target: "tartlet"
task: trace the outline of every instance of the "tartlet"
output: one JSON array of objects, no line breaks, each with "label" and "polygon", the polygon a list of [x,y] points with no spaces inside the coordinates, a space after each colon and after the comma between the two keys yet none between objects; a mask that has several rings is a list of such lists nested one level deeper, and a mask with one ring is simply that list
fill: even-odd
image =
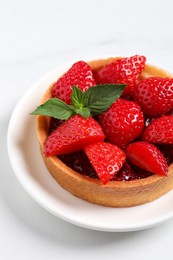
[{"label": "tartlet", "polygon": [[[112,207],[129,207],[138,205],[150,202],[158,198],[163,195],[169,191],[173,188],[173,163],[169,167],[168,176],[166,177],[155,174],[149,177],[141,179],[137,179],[129,181],[110,181],[105,185],[98,179],[94,179],[76,172],[70,168],[65,164],[56,156],[51,156],[45,157],[43,152],[44,146],[45,141],[49,134],[50,118],[51,117],[39,115],[37,117],[37,133],[39,141],[41,154],[48,171],[58,183],[61,186],[67,191],[76,196],[91,203],[94,203],[100,205]],[[150,76],[171,77],[171,75],[165,71],[154,66],[146,64],[144,69],[142,73],[142,79]],[[100,70],[104,66],[120,58],[118,56],[114,58],[103,59],[92,61],[87,62],[91,67],[94,71]],[[41,103],[43,103],[52,97],[51,91],[54,85],[53,82],[41,99]]]}]

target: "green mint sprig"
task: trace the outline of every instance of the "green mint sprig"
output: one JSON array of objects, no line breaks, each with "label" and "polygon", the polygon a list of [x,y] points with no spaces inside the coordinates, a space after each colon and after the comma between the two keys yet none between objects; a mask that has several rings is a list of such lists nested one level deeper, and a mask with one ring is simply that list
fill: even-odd
[{"label": "green mint sprig", "polygon": [[34,115],[41,115],[53,117],[58,119],[65,120],[75,114],[79,114],[87,119],[90,116],[95,116],[104,112],[119,98],[126,86],[125,84],[105,84],[101,85],[98,85],[91,87],[83,93],[76,85],[72,89],[72,93],[71,97],[72,105],[68,105],[60,99],[56,98],[51,98],[43,104],[37,107],[31,114]]}]

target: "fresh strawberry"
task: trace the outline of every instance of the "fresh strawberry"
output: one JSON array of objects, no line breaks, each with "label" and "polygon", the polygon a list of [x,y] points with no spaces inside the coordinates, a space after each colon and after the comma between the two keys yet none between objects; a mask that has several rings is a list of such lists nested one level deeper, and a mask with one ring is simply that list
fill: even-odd
[{"label": "fresh strawberry", "polygon": [[134,100],[140,105],[143,112],[147,115],[151,117],[154,117],[159,116],[165,114],[170,110],[173,108],[173,79],[169,78],[151,77],[145,79],[140,81],[140,83],[136,86],[134,94]]},{"label": "fresh strawberry", "polygon": [[138,141],[140,142],[130,143],[126,149],[126,153],[127,157],[130,162],[138,167],[139,167],[153,173],[166,176],[168,172],[168,166],[166,160],[162,154],[157,147],[152,144],[146,142]]},{"label": "fresh strawberry", "polygon": [[120,170],[124,162],[126,157],[124,152],[118,147],[106,142],[98,142],[93,144],[85,146],[84,150],[90,161],[95,170],[103,184],[105,184],[111,179],[112,179],[115,174]]},{"label": "fresh strawberry", "polygon": [[120,98],[107,110],[107,111],[100,115],[99,116],[99,121],[105,134],[107,139],[112,143],[119,146],[120,148],[124,148],[126,147],[128,143],[132,141],[142,133],[144,122],[143,114],[139,106],[134,102]]},{"label": "fresh strawberry", "polygon": [[145,129],[142,136],[142,139],[145,141],[153,143],[172,144],[173,144],[173,116],[171,115],[169,116],[162,116],[156,119],[149,124]]},{"label": "fresh strawberry", "polygon": [[94,142],[103,141],[104,137],[105,137],[101,128],[99,124],[91,117],[90,117],[86,119],[79,115],[74,115],[62,124],[54,131],[49,135],[45,143],[44,148],[44,152],[45,156],[65,154],[80,150],[86,145]]},{"label": "fresh strawberry", "polygon": [[135,85],[139,83],[142,71],[144,68],[145,63],[146,59],[144,56],[135,55],[135,56],[119,59],[114,62],[103,67],[96,75],[96,80],[99,84],[108,83],[120,83],[127,84],[127,86],[122,94],[127,97],[132,95]]},{"label": "fresh strawberry", "polygon": [[95,85],[95,81],[90,67],[86,62],[82,61],[77,61],[79,62],[74,63],[72,67],[60,78],[57,81],[54,85],[53,89],[52,90],[52,96],[60,99],[68,104],[71,104],[71,100],[72,88],[74,85],[77,86],[84,92],[90,87]]}]

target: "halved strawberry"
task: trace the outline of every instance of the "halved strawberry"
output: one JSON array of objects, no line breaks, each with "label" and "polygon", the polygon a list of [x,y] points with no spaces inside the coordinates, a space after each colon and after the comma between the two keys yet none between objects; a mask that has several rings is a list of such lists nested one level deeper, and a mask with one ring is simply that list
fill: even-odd
[{"label": "halved strawberry", "polygon": [[122,166],[125,161],[126,156],[124,152],[118,147],[109,143],[105,142],[98,142],[93,144],[85,146],[84,150],[90,161],[95,170],[103,184],[105,184],[111,179],[112,179],[115,174],[120,170]]},{"label": "halved strawberry", "polygon": [[109,141],[114,144],[119,146],[121,148],[125,148],[129,142],[133,141],[133,140],[141,134],[144,126],[144,121],[143,114],[139,106],[134,102],[120,98],[115,102],[114,102],[112,106],[107,110],[103,114],[99,115],[99,121],[106,136]]},{"label": "halved strawberry", "polygon": [[170,110],[173,108],[173,79],[169,78],[151,77],[145,79],[140,81],[140,83],[136,86],[134,94],[134,100],[140,105],[143,112],[147,115],[151,117],[154,117],[159,116],[165,114]]},{"label": "halved strawberry", "polygon": [[169,144],[173,144],[173,116],[171,115],[169,116],[163,116],[156,119],[151,122],[145,129],[142,136],[142,139],[145,141],[153,143]]},{"label": "halved strawberry", "polygon": [[72,88],[74,85],[81,89],[84,92],[90,87],[95,85],[95,81],[93,76],[92,71],[90,67],[86,62],[82,61],[77,61],[79,62],[74,63],[72,67],[59,79],[57,81],[54,85],[53,89],[52,90],[52,96],[60,99],[68,104],[71,104],[71,100]]},{"label": "halved strawberry", "polygon": [[86,119],[79,115],[74,115],[62,124],[55,130],[50,134],[46,140],[44,147],[44,155],[47,156],[65,154],[80,150],[85,146],[92,143],[96,142],[101,141],[105,138],[105,136],[100,125],[91,117],[90,117]]},{"label": "halved strawberry", "polygon": [[127,159],[133,164],[137,166],[150,172],[152,172],[156,174],[167,176],[168,170],[168,166],[166,160],[162,154],[157,147],[152,144],[146,142],[138,141],[140,142],[130,143],[126,149],[126,151]]},{"label": "halved strawberry", "polygon": [[127,84],[127,86],[123,92],[123,95],[129,97],[127,96],[132,96],[132,94],[134,90],[135,85],[139,83],[142,71],[143,71],[146,59],[144,56],[136,55],[135,56],[124,58],[119,59],[116,61],[110,64],[103,67],[95,76],[96,80],[99,84],[110,83],[120,83]]}]

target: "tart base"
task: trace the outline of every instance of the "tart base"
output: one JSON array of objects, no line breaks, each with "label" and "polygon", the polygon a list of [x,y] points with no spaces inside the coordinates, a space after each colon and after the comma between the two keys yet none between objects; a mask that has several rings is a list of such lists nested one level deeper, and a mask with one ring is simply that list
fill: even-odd
[{"label": "tart base", "polygon": [[[169,166],[169,171],[167,177],[163,176],[156,175],[156,174],[146,178],[137,180],[123,182],[121,181],[110,181],[105,185],[99,180],[84,176],[76,172],[67,166],[59,159],[55,156],[45,157],[43,153],[43,149],[45,141],[48,135],[49,130],[50,118],[48,117],[39,115],[37,118],[37,133],[40,145],[40,149],[43,159],[48,171],[61,186],[66,190],[72,194],[86,201],[100,205],[112,207],[128,207],[135,206],[153,201],[154,200],[165,194],[173,188],[173,164]],[[156,67],[147,64],[144,69],[142,75],[142,79],[150,76],[171,77],[171,75],[164,71]],[[109,58],[106,59],[88,62],[93,70],[98,70],[107,64],[119,58]],[[48,100],[51,96],[51,90],[54,84],[54,82],[49,88],[43,97],[41,102],[43,103]]]}]

